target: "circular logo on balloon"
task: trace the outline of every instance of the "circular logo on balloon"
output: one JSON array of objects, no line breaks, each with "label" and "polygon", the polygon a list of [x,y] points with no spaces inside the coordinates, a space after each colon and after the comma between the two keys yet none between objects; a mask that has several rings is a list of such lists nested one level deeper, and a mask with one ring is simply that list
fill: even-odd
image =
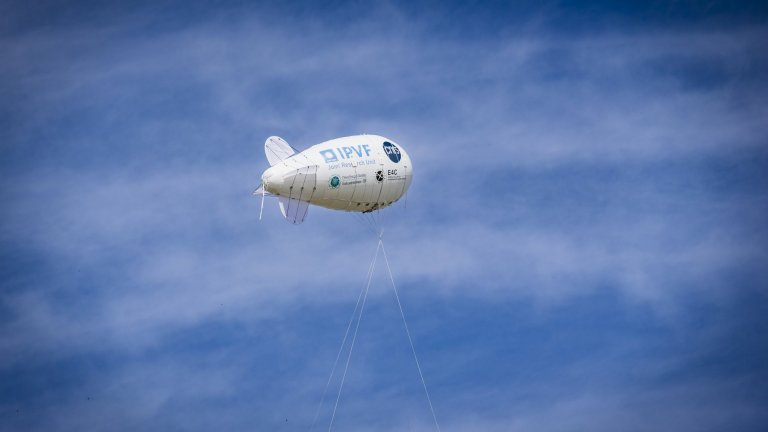
[{"label": "circular logo on balloon", "polygon": [[335,175],[330,178],[329,185],[332,189],[335,189],[339,187],[341,183],[340,178],[337,176]]},{"label": "circular logo on balloon", "polygon": [[382,170],[380,170],[375,173],[376,180],[379,182],[382,182],[384,178],[384,175]]},{"label": "circular logo on balloon", "polygon": [[384,151],[392,162],[397,163],[400,161],[402,155],[398,147],[392,143],[385,141],[383,144]]}]

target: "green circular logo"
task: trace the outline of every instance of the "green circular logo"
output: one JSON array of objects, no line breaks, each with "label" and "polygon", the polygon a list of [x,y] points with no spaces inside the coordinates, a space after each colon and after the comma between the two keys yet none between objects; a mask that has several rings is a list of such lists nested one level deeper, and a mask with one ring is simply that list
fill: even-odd
[{"label": "green circular logo", "polygon": [[332,176],[329,182],[329,186],[334,189],[339,187],[341,182],[339,177],[335,175],[333,176]]}]

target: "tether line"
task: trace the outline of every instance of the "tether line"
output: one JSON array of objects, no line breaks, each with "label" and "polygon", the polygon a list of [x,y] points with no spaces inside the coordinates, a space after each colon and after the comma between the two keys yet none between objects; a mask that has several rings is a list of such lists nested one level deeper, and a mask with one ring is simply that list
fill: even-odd
[{"label": "tether line", "polygon": [[[362,298],[366,289],[364,286],[360,291],[354,308],[349,320],[348,326],[347,326],[330,374],[325,386],[319,405],[310,428],[310,432],[312,432],[316,423],[325,400],[326,395],[335,372],[337,365],[346,342],[353,322]],[[370,279],[373,269],[374,261],[371,261],[366,278]],[[378,252],[378,245],[377,247],[377,254]]]},{"label": "tether line", "polygon": [[436,416],[423,374],[420,365],[407,323],[391,270],[386,251],[383,244],[383,241],[380,237],[379,244],[382,250],[388,272],[392,285],[395,296],[400,312],[405,328],[406,332],[419,374],[427,399],[429,406],[437,431],[440,432],[440,428]]},{"label": "tether line", "polygon": [[349,365],[351,357],[362,318],[367,297],[378,256],[379,250],[384,247],[380,240],[379,242],[371,265],[371,269],[365,289],[362,302],[355,327],[353,335],[341,380],[336,400],[334,406],[328,430],[330,432],[332,428],[339,402]]}]

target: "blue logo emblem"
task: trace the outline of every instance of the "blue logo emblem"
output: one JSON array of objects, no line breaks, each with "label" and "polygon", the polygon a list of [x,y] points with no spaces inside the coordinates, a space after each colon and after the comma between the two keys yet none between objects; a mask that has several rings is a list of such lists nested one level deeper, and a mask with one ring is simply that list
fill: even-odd
[{"label": "blue logo emblem", "polygon": [[389,142],[384,141],[383,146],[384,151],[392,162],[397,163],[401,160],[401,153],[397,146]]},{"label": "blue logo emblem", "polygon": [[332,176],[329,182],[329,186],[333,189],[335,189],[339,187],[341,183],[340,179],[338,176],[334,175],[335,176]]},{"label": "blue logo emblem", "polygon": [[338,158],[335,153],[332,149],[328,149],[320,151],[320,153],[324,158],[325,163],[334,162],[338,161]]}]

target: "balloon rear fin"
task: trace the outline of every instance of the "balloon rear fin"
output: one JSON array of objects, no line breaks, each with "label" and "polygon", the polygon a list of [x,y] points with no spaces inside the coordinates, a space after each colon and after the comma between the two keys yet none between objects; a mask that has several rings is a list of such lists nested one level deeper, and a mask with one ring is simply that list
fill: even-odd
[{"label": "balloon rear fin", "polygon": [[287,221],[291,222],[293,224],[299,224],[303,222],[307,216],[309,204],[307,202],[291,198],[283,197],[279,197],[279,205],[281,212]]},{"label": "balloon rear fin", "polygon": [[262,184],[251,194],[254,196],[260,196],[265,195],[263,196],[271,197],[275,195],[271,193],[264,190],[264,185]]},{"label": "balloon rear fin", "polygon": [[272,166],[294,155],[297,152],[283,139],[276,136],[270,136],[265,143],[265,153],[271,167]]}]

